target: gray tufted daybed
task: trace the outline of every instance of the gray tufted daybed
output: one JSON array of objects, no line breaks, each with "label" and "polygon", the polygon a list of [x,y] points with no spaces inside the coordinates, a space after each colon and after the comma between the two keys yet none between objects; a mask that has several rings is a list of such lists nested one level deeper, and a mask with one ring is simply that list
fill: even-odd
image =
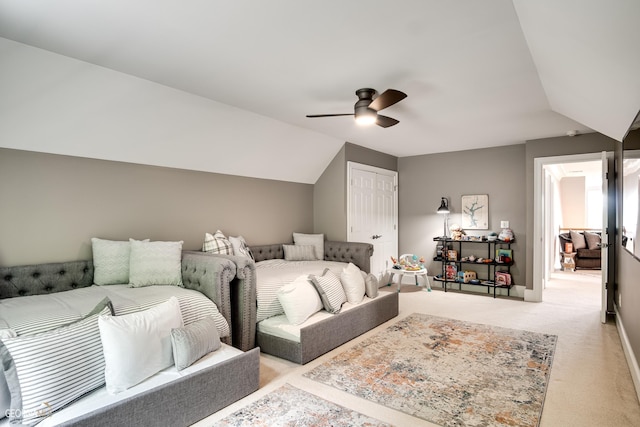
[{"label": "gray tufted daybed", "polygon": [[[199,370],[194,370],[166,383],[127,397],[115,403],[106,405],[64,421],[60,425],[70,426],[157,425],[189,426],[257,390],[259,386],[259,348],[244,352],[233,349],[231,356],[220,362]],[[93,286],[93,266],[91,261],[74,261],[70,262],[14,267],[0,267],[0,299],[13,298],[32,295],[48,294]],[[219,258],[196,256],[183,252],[182,263],[182,280],[185,288],[199,291],[215,303],[232,330],[235,326],[232,321],[230,284],[236,273],[236,265],[232,261]],[[220,340],[226,344],[232,344],[232,335]],[[7,418],[0,420],[0,425],[7,422]]]},{"label": "gray tufted daybed", "polygon": [[[236,273],[230,284],[231,317],[233,326],[232,331],[232,338],[233,346],[243,351],[247,351],[256,347],[255,340],[255,334],[256,312],[255,308],[256,294],[256,289],[255,285],[256,281],[255,263],[249,258],[240,256],[217,254],[212,254],[200,251],[185,251],[185,253],[200,256],[227,259],[235,264]],[[253,329],[245,325],[254,325]]]},{"label": "gray tufted daybed", "polygon": [[[300,329],[300,342],[256,331],[255,313],[252,323],[242,323],[240,327],[246,330],[256,334],[256,341],[262,352],[295,362],[300,364],[304,364],[320,356],[387,321],[398,315],[398,294],[394,292],[381,292],[377,297],[365,304],[361,304]],[[331,261],[345,263],[351,262],[365,272],[370,272],[370,258],[373,253],[373,246],[367,243],[324,241],[324,261]],[[284,253],[282,244],[271,244],[273,245],[252,246],[251,250],[257,262],[274,259],[284,259]],[[254,287],[247,294],[255,295],[256,281],[241,283],[245,287]],[[256,299],[251,305],[246,307],[245,311],[256,311]]]}]

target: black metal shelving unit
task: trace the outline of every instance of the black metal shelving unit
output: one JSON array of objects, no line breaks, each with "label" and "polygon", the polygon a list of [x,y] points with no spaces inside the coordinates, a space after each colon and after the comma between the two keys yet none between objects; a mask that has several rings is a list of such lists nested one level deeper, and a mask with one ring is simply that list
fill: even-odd
[{"label": "black metal shelving unit", "polygon": [[[514,263],[512,258],[510,262],[497,262],[495,259],[496,249],[503,248],[511,249],[511,245],[514,241],[508,241],[496,240],[492,241],[486,240],[454,240],[449,238],[439,237],[435,237],[433,240],[442,244],[444,249],[442,256],[435,256],[434,261],[442,262],[442,275],[434,277],[434,280],[443,283],[444,291],[447,292],[447,285],[450,283],[459,284],[458,290],[462,291],[462,285],[487,287],[487,293],[491,295],[491,289],[493,289],[493,297],[496,298],[496,289],[499,288],[507,289],[507,296],[510,296],[510,289],[515,285],[512,281],[510,285],[497,285],[494,280],[496,271],[502,271],[511,274],[511,267]],[[455,279],[451,280],[446,278],[446,265],[455,263],[457,271],[461,270],[462,265],[473,265],[477,267],[481,267],[486,266],[487,270],[486,279],[482,280],[478,277],[479,283],[463,283]],[[463,244],[482,245],[487,245],[487,259],[493,259],[491,263],[471,261],[462,261],[461,257]],[[457,250],[457,260],[451,260],[447,258],[446,253],[449,249]]]}]

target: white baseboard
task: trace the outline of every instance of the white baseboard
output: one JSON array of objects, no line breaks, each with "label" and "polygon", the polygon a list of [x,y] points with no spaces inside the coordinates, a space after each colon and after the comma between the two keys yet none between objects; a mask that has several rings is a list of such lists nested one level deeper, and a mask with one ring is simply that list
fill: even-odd
[{"label": "white baseboard", "polygon": [[541,302],[542,300],[540,292],[534,289],[524,289],[524,301],[529,302]]},{"label": "white baseboard", "polygon": [[635,388],[638,399],[640,401],[640,368],[636,357],[634,353],[623,325],[621,321],[617,306],[614,306],[616,314],[616,323],[621,340],[623,349],[630,371]]}]

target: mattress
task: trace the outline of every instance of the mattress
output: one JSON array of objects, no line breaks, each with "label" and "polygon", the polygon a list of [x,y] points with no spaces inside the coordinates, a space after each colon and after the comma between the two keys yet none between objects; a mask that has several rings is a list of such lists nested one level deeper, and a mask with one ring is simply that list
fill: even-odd
[{"label": "mattress", "polygon": [[[104,386],[79,399],[70,406],[54,413],[45,419],[36,426],[41,427],[48,427],[57,425],[83,415],[94,411],[102,407],[116,403],[151,389],[170,382],[181,377],[192,374],[237,356],[244,353],[240,350],[222,343],[222,347],[216,351],[208,354],[192,365],[180,371],[176,370],[175,365],[160,372],[133,387],[115,395],[108,394]],[[7,418],[3,418],[0,422],[0,427],[9,427],[10,425]]]},{"label": "mattress", "polygon": [[[285,314],[271,317],[260,321],[257,325],[257,330],[262,333],[278,337],[300,343],[300,330],[307,326],[335,316],[335,314],[331,314],[324,310],[321,310],[313,315],[303,323],[298,325],[294,325],[288,322]],[[375,300],[365,296],[362,302],[358,304],[352,304],[348,302],[344,302],[340,314],[354,308],[371,302]]]},{"label": "mattress", "polygon": [[91,311],[103,298],[108,297],[111,301],[116,315],[122,315],[147,309],[167,300],[172,296],[177,296],[185,325],[210,315],[214,317],[221,338],[229,335],[229,326],[215,304],[200,292],[175,286],[152,286],[133,288],[126,284],[124,285],[93,286],[57,293],[11,298],[0,300],[0,337],[33,334],[50,330],[79,320]]},{"label": "mattress", "polygon": [[280,315],[284,313],[281,305],[277,297],[277,291],[283,286],[292,282],[298,277],[304,274],[308,274],[321,275],[326,268],[328,268],[340,276],[342,270],[349,264],[340,262],[316,260],[317,261],[288,261],[281,259],[272,259],[256,262],[257,317],[257,323],[269,317]]}]

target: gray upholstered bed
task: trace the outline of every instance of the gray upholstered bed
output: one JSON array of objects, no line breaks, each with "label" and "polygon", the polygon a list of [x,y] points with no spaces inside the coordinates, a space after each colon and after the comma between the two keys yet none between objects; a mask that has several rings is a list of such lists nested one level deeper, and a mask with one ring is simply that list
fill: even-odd
[{"label": "gray upholstered bed", "polygon": [[[113,404],[105,406],[65,422],[61,425],[70,426],[157,425],[188,426],[257,390],[259,385],[259,349],[253,349],[233,357],[223,362],[198,371]],[[91,261],[75,261],[63,263],[12,267],[0,267],[0,299],[60,292],[93,285],[93,266]],[[197,290],[213,301],[233,331],[230,283],[236,274],[236,264],[232,261],[219,258],[198,256],[186,253],[182,257],[182,277],[185,288]],[[221,341],[232,345],[232,335]]]},{"label": "gray upholstered bed", "polygon": [[[255,263],[247,257],[217,254],[212,254],[200,251],[185,251],[186,254],[230,260],[235,266],[235,275],[232,279],[230,285],[230,300],[231,322],[234,326],[232,329],[232,338],[233,346],[243,351],[247,351],[255,347],[255,330],[256,316],[255,303],[256,299],[255,274]],[[254,325],[253,330],[247,325]]]},{"label": "gray upholstered bed", "polygon": [[[296,363],[304,364],[337,347],[373,328],[398,315],[398,294],[382,292],[379,296],[366,304],[362,304],[301,329],[299,342],[256,331],[255,316],[252,324],[242,323],[240,327],[256,334],[256,341],[262,352],[292,361]],[[373,252],[373,246],[367,243],[324,241],[324,260],[356,264],[363,272],[370,272],[370,258]],[[256,262],[272,259],[284,258],[282,243],[273,245],[255,246],[251,247]],[[239,285],[245,287],[256,286],[255,282],[244,282]],[[253,304],[244,310],[247,311],[255,309],[255,299]],[[244,293],[255,295],[255,290]]]}]

